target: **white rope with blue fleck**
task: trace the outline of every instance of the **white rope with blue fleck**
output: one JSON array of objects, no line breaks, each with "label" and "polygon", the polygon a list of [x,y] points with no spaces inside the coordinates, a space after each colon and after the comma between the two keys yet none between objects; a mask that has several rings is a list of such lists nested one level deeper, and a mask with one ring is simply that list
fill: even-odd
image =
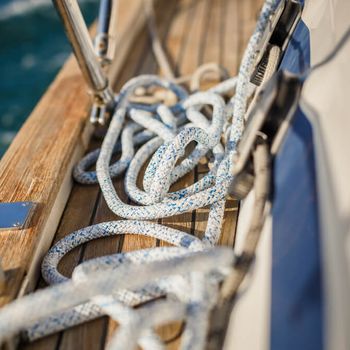
[{"label": "white rope with blue fleck", "polygon": [[[219,240],[228,188],[232,179],[233,157],[244,128],[244,116],[250,92],[249,82],[259,41],[278,0],[267,0],[262,10],[256,30],[249,42],[237,78],[233,78],[206,92],[199,92],[190,96],[180,87],[173,83],[155,76],[142,76],[131,80],[122,89],[118,97],[117,107],[101,149],[87,155],[74,171],[75,178],[84,183],[95,183],[97,178],[108,206],[115,214],[126,219],[94,225],[77,231],[67,236],[53,246],[43,261],[42,270],[44,278],[52,286],[21,298],[0,309],[0,341],[26,329],[29,338],[33,339],[106,314],[121,323],[109,345],[109,349],[133,349],[138,345],[145,349],[164,349],[164,344],[153,331],[156,325],[175,320],[184,320],[186,324],[182,338],[181,349],[204,349],[210,311],[217,301],[219,284],[229,273],[234,260],[233,252],[228,249],[213,247]],[[61,275],[57,268],[59,261],[73,248],[97,238],[127,233],[148,236],[168,242],[176,247],[161,247],[111,255],[91,260],[76,266],[71,279]],[[210,209],[207,226],[203,240],[177,230],[145,220],[167,217],[203,207],[209,205]],[[178,99],[178,103],[170,108],[164,105],[144,106],[129,102],[129,98],[138,87],[148,87],[155,85],[173,91]],[[208,156],[208,151],[214,155],[214,162],[209,173],[203,179],[184,189],[169,194],[169,186],[195,167],[203,156]],[[130,205],[122,202],[115,190],[111,179],[126,171],[125,186],[128,196],[141,205]],[[233,113],[228,108],[220,94],[235,87],[237,92],[228,106],[233,106]],[[137,187],[136,182],[141,167],[151,157],[143,181],[143,189]],[[186,146],[194,140],[197,144],[191,155],[177,164],[184,154]],[[202,108],[209,105],[214,109],[210,120],[201,112]],[[115,151],[121,151],[122,155],[119,161],[110,166],[111,157]],[[230,124],[229,138],[226,144],[222,145],[222,137]],[[98,156],[96,173],[86,171]],[[136,309],[132,307],[160,296],[167,298],[146,303]],[[136,153],[134,148],[138,145],[142,145]]]}]

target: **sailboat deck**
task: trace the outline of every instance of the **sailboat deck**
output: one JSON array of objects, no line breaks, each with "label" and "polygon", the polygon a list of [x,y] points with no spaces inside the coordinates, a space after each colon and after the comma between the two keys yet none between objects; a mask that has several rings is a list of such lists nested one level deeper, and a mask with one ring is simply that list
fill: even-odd
[{"label": "sailboat deck", "polygon": [[[258,0],[196,0],[166,1],[157,1],[157,24],[168,55],[177,75],[189,75],[200,65],[209,62],[216,62],[227,68],[232,76],[236,74],[239,62],[248,39],[254,27],[262,1]],[[92,224],[119,219],[108,209],[98,185],[85,186],[74,183],[54,237],[55,242],[71,232]],[[56,334],[52,335],[29,344],[22,344],[20,348],[31,349],[102,349],[117,325],[106,317],[104,317]],[[133,235],[126,235],[122,237],[114,237],[95,240],[76,249],[65,257],[59,267],[64,274],[69,276],[76,265],[85,260],[98,256],[124,251],[160,246],[164,243],[154,239]],[[140,30],[128,51],[125,61],[118,73],[114,86],[116,92],[130,78],[143,73],[159,73],[151,48],[147,30]],[[193,235],[201,236],[205,230],[208,213],[208,207],[180,215],[160,220],[159,222],[184,231]],[[232,246],[234,242],[238,203],[231,198],[227,202],[220,244]],[[178,347],[181,336],[182,324],[174,324],[158,329],[161,337],[167,340],[168,348],[173,350]],[[28,253],[27,261],[19,263],[23,271],[17,276],[14,269],[16,283],[11,286],[11,293],[1,303],[6,303],[19,293],[21,284],[28,270],[29,262],[34,256]],[[180,181],[174,185],[172,189],[183,188],[198,180],[208,170],[205,165],[200,164]],[[81,80],[78,79],[80,99],[71,101],[70,110],[77,113],[87,115],[88,100],[83,96],[85,87]],[[127,202],[129,201],[124,191],[122,176],[114,181],[118,194]],[[56,86],[56,109],[63,109],[58,103],[64,104],[64,99],[58,95]],[[100,142],[92,138],[87,150],[97,148]],[[4,251],[8,242],[0,235],[0,247]],[[69,85],[65,85],[61,72],[62,83],[59,89],[70,89]],[[77,112],[73,110],[79,101],[84,102]],[[74,139],[81,141],[84,128],[80,126],[80,136]],[[41,279],[35,288],[40,288],[46,286]],[[6,256],[2,267],[6,270]],[[71,168],[67,166],[65,170],[70,172]],[[47,227],[47,222],[42,228]]]}]

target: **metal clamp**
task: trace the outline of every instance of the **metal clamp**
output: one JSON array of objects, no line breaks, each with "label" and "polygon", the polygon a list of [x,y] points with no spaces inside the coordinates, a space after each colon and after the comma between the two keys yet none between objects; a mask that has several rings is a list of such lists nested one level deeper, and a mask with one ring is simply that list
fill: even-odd
[{"label": "metal clamp", "polygon": [[261,71],[264,71],[271,47],[276,46],[280,49],[279,62],[280,62],[286,49],[291,37],[298,22],[301,17],[303,6],[298,0],[281,0],[270,19],[262,38],[260,46],[257,51],[257,54],[255,68],[251,77],[251,82],[256,85],[260,85],[261,81],[260,77]]},{"label": "metal clamp", "polygon": [[254,179],[254,171],[251,160],[252,151],[260,137],[266,138],[272,158],[277,154],[279,147],[295,113],[298,104],[303,82],[299,77],[286,71],[278,71],[260,92],[255,101],[255,105],[250,110],[243,136],[238,145],[236,154],[233,160],[235,165],[234,170],[234,179],[230,187],[229,193],[240,199],[244,198],[248,194],[252,187]]}]

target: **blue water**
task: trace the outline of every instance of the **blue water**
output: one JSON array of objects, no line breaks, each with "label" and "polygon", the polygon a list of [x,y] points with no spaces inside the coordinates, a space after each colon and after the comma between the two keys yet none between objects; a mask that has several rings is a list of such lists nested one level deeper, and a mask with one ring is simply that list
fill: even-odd
[{"label": "blue water", "polygon": [[[0,0],[0,158],[24,122],[70,53],[70,47],[65,36],[59,19],[50,0]],[[98,0],[80,0],[79,3],[86,20],[89,24],[97,16]]]}]

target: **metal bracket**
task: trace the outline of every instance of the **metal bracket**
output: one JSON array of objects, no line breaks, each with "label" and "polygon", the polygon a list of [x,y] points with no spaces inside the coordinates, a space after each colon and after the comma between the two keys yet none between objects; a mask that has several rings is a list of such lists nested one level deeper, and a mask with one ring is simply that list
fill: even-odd
[{"label": "metal bracket", "polygon": [[260,86],[259,72],[263,71],[271,47],[275,46],[279,47],[280,51],[279,62],[280,62],[287,47],[291,37],[298,22],[301,17],[303,6],[298,0],[282,0],[277,7],[270,19],[262,38],[260,46],[257,51],[257,55],[255,69],[251,77],[251,82],[256,85]]},{"label": "metal bracket", "polygon": [[294,115],[298,104],[303,82],[299,77],[286,71],[278,71],[260,92],[248,115],[247,122],[244,133],[237,147],[237,153],[234,157],[234,179],[230,187],[229,193],[241,199],[245,197],[252,187],[254,176],[254,170],[252,166],[251,157],[252,151],[258,141],[259,137],[263,137],[267,140],[272,158],[276,155],[280,145]]},{"label": "metal bracket", "polygon": [[0,203],[0,230],[7,230],[12,229],[21,230],[25,228],[33,212],[34,206],[35,208],[35,203],[31,202],[15,202],[11,203]]}]

